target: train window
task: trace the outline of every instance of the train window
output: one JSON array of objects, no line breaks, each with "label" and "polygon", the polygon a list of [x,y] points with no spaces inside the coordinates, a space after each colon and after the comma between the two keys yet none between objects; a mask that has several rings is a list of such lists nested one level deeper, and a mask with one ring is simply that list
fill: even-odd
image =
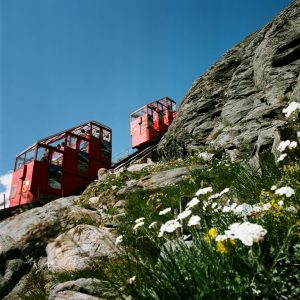
[{"label": "train window", "polygon": [[79,151],[82,151],[88,153],[89,151],[89,142],[85,140],[81,139],[79,141]]},{"label": "train window", "polygon": [[25,164],[25,154],[23,154],[19,156],[16,160],[16,165],[15,170],[17,170],[22,166]]},{"label": "train window", "polygon": [[76,149],[77,137],[70,135],[68,135],[67,140],[67,146],[73,149]]},{"label": "train window", "polygon": [[48,183],[49,187],[56,189],[61,189],[62,171],[62,167],[58,165],[54,165],[52,164],[50,165],[49,174]]},{"label": "train window", "polygon": [[92,125],[92,136],[98,139],[100,138],[100,128],[98,126]]},{"label": "train window", "polygon": [[89,123],[88,125],[83,126],[78,128],[74,131],[72,132],[75,133],[77,135],[86,137],[90,135],[90,131],[91,127]]},{"label": "train window", "polygon": [[51,165],[53,165],[62,166],[63,156],[64,155],[60,152],[55,151],[52,153],[51,160]]},{"label": "train window", "polygon": [[163,107],[159,102],[158,106],[158,110],[159,120],[162,121],[163,119],[164,112]]},{"label": "train window", "polygon": [[107,130],[103,129],[102,132],[102,156],[105,157],[109,157],[111,153],[111,132]]},{"label": "train window", "polygon": [[147,110],[148,114],[148,126],[153,126],[153,108],[152,110],[149,106]]},{"label": "train window", "polygon": [[43,147],[39,147],[37,153],[37,160],[43,162],[48,162],[49,154],[49,149]]},{"label": "train window", "polygon": [[110,131],[103,129],[102,133],[102,137],[103,141],[106,141],[110,143],[111,141],[111,135]]},{"label": "train window", "polygon": [[59,144],[60,146],[64,145],[65,139],[66,138],[59,138],[61,139],[52,142],[47,145],[49,145],[53,147],[57,147]]},{"label": "train window", "polygon": [[172,111],[176,111],[176,103],[174,102],[172,102]]},{"label": "train window", "polygon": [[134,111],[136,112],[132,113],[130,117],[131,117],[131,122],[141,117],[142,115],[143,117],[146,113],[146,107],[142,107],[144,108],[137,110],[139,111]]},{"label": "train window", "polygon": [[32,148],[25,153],[25,164],[29,163],[34,160],[35,156],[35,148],[36,147]]},{"label": "train window", "polygon": [[89,161],[89,157],[88,153],[87,153],[83,151],[79,151],[78,156],[78,170],[82,172],[88,172]]}]

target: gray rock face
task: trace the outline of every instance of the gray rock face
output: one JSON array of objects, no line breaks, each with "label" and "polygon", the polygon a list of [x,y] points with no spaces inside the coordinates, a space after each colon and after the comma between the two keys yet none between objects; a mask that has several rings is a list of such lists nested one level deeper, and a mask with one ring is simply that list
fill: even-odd
[{"label": "gray rock face", "polygon": [[99,298],[93,296],[78,292],[66,290],[67,291],[64,291],[58,292],[55,298],[52,299],[54,300],[90,300],[99,300]]},{"label": "gray rock face", "polygon": [[181,157],[185,155],[200,151],[205,148],[220,151],[237,149],[242,154],[257,152],[265,148],[272,145],[275,132],[286,124],[282,110],[290,101],[300,101],[300,82],[299,78],[300,68],[300,0],[294,0],[290,6],[271,22],[260,30],[254,33],[226,53],[222,58],[194,83],[184,98],[179,108],[177,116],[168,131],[160,142],[158,149],[160,155],[168,158],[175,157]]},{"label": "gray rock face", "polygon": [[10,291],[11,287],[12,286],[16,284],[29,268],[29,264],[26,264],[23,260],[19,259],[15,259],[11,260],[8,260],[5,267],[4,276],[0,276],[0,295],[1,299]]},{"label": "gray rock face", "polygon": [[100,299],[94,295],[101,295],[101,299],[116,299],[116,295],[113,294],[106,286],[106,282],[101,281],[97,279],[91,278],[82,278],[77,280],[64,282],[57,285],[51,291],[49,296],[49,300],[69,299],[73,299],[84,300],[84,299],[89,300]]},{"label": "gray rock face", "polygon": [[189,173],[189,168],[183,167],[179,168],[158,172],[150,176],[145,177],[140,181],[139,181],[138,185],[146,189],[151,189],[173,185],[183,180],[184,176],[187,176]]},{"label": "gray rock face", "polygon": [[78,198],[74,196],[55,200],[44,206],[32,209],[10,218],[0,223],[0,239],[1,243],[0,248],[0,257],[5,255],[10,251],[17,249],[25,255],[33,256],[36,249],[39,255],[41,247],[43,249],[50,239],[56,237],[58,233],[74,226],[74,223],[84,217],[88,217],[94,219],[101,218],[94,212],[75,205],[74,201]]},{"label": "gray rock face", "polygon": [[52,271],[56,272],[75,271],[87,268],[91,262],[97,258],[106,257],[111,257],[116,254],[114,244],[116,237],[110,230],[104,227],[100,228],[94,226],[81,224],[59,236],[51,243],[47,245],[46,249],[48,261],[48,265]]},{"label": "gray rock face", "polygon": [[180,168],[176,168],[168,170],[158,172],[151,175],[146,176],[139,180],[131,181],[129,185],[126,187],[122,188],[118,190],[117,195],[121,196],[126,194],[131,191],[133,191],[139,189],[153,189],[161,187],[169,186],[174,185],[179,182],[183,180],[185,176],[187,176],[192,168],[182,167]]},{"label": "gray rock face", "polygon": [[29,210],[5,220],[0,223],[0,297],[1,299],[11,291],[22,276],[28,272],[35,258],[39,257],[45,250],[46,245],[60,233],[73,227],[83,218],[96,221],[100,221],[100,217],[97,212],[85,209],[74,204],[77,197],[69,197],[55,200],[43,206]]}]

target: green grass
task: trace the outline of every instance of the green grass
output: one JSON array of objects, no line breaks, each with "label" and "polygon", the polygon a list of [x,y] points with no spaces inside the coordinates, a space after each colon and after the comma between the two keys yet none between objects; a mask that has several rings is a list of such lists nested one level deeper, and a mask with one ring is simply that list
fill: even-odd
[{"label": "green grass", "polygon": [[[280,208],[277,203],[283,198],[269,191],[272,185],[284,186],[289,185],[295,189],[296,193],[293,197],[284,199],[286,206],[298,204],[300,168],[295,157],[291,157],[284,165],[276,165],[272,156],[266,155],[258,170],[244,163],[231,163],[220,160],[214,160],[204,169],[191,171],[187,177],[176,185],[152,190],[142,190],[133,192],[127,195],[127,214],[121,220],[119,231],[124,237],[123,246],[124,252],[118,265],[111,265],[109,278],[124,294],[129,295],[134,299],[275,299],[294,299],[300,297],[300,270],[299,266],[300,256],[300,242],[299,237],[300,219],[299,212],[290,213]],[[216,227],[220,234],[225,231],[233,222],[243,222],[243,218],[232,213],[226,214],[209,209],[205,211],[201,208],[208,195],[201,196],[199,207],[193,208],[193,214],[201,215],[201,225],[193,231],[184,224],[184,233],[192,235],[193,245],[189,247],[181,241],[175,233],[166,235],[162,238],[158,238],[158,230],[161,224],[174,217],[172,212],[159,217],[158,212],[167,207],[178,208],[181,195],[194,195],[198,188],[212,186],[215,193],[229,187],[231,192],[216,201],[225,206],[227,201],[252,204],[263,203],[273,203],[269,211],[259,215],[248,216],[248,222],[257,223],[267,230],[265,239],[251,247],[243,245],[239,240],[233,245],[224,243],[229,253],[220,253],[217,242],[206,243],[205,236],[211,227]],[[135,219],[145,217],[145,224],[134,231]],[[159,224],[155,229],[149,230],[147,225],[156,220]],[[132,284],[128,284],[128,279],[136,275],[136,279]],[[176,250],[165,246],[174,242]]]},{"label": "green grass", "polygon": [[45,287],[48,282],[47,274],[48,275],[49,275],[47,271],[34,268],[33,268],[27,276],[26,275],[25,284],[24,293],[20,295],[19,296],[21,300],[30,300],[34,299],[39,300],[47,300],[49,295],[48,294]]}]

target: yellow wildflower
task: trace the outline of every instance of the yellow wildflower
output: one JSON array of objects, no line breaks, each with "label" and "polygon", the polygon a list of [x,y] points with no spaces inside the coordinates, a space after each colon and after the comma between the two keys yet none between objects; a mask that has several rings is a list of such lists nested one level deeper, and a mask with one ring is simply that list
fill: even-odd
[{"label": "yellow wildflower", "polygon": [[218,230],[215,228],[211,228],[205,236],[204,239],[207,243],[211,243],[216,237],[218,234]]},{"label": "yellow wildflower", "polygon": [[218,252],[225,254],[229,254],[231,251],[232,245],[233,247],[236,243],[236,241],[234,240],[225,240],[223,241],[218,241],[216,244],[216,248]]},{"label": "yellow wildflower", "polygon": [[282,209],[283,208],[279,205],[278,204],[275,200],[274,197],[271,201],[272,210],[271,211],[272,215],[276,218],[279,218],[283,216]]},{"label": "yellow wildflower", "polygon": [[228,254],[229,253],[229,249],[225,246],[225,242],[223,241],[218,241],[216,245],[217,251],[224,254]]}]

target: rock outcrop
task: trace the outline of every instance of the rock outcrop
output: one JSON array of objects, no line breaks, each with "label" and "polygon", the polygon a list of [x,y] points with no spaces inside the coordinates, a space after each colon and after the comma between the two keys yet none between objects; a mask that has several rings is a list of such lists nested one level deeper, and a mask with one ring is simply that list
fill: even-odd
[{"label": "rock outcrop", "polygon": [[[82,222],[92,222],[96,224],[102,220],[99,214],[95,211],[86,209],[75,204],[78,197],[74,196],[66,198],[60,198],[41,207],[35,208],[9,218],[1,222],[0,231],[0,297],[1,299],[14,288],[14,284],[18,283],[25,274],[33,267],[35,263],[41,256],[45,255],[46,246],[56,238],[60,234],[81,226],[89,226],[87,225],[78,225]],[[92,251],[94,243],[93,239],[87,239],[81,244],[83,235],[87,231],[86,227],[81,234],[73,235],[74,240],[78,241],[77,250],[74,244],[72,249],[74,253],[79,253],[81,245],[85,249],[89,248]],[[97,255],[100,256],[103,249],[106,251],[107,243],[99,238]],[[106,232],[106,229],[95,229],[102,232],[102,238],[106,233],[106,237],[114,239],[113,233]],[[102,246],[101,242],[105,243]]]},{"label": "rock outcrop", "polygon": [[87,278],[82,278],[77,280],[61,283],[55,286],[52,290],[49,296],[49,300],[75,299],[82,300],[93,300],[100,299],[95,295],[99,295],[99,291],[101,291],[101,299],[116,299],[116,295],[112,294],[110,290],[105,287],[105,282],[97,279]]},{"label": "rock outcrop", "polygon": [[46,248],[49,268],[55,272],[64,271],[62,272],[83,270],[88,266],[90,262],[103,257],[112,257],[115,253],[115,246],[114,244],[116,237],[110,230],[104,227],[100,228],[95,226],[89,225],[81,224],[58,236],[53,242],[48,244]]},{"label": "rock outcrop", "polygon": [[204,75],[197,79],[183,99],[175,119],[159,144],[159,152],[161,156],[169,158],[174,157],[180,157],[206,149],[216,151],[226,152],[230,155],[241,156],[257,154],[261,151],[272,146],[274,136],[285,126],[285,122],[282,110],[290,101],[300,101],[300,83],[299,79],[300,67],[300,0],[294,0],[291,5],[280,13],[274,20],[264,27],[251,35],[230,50],[214,65]]}]

